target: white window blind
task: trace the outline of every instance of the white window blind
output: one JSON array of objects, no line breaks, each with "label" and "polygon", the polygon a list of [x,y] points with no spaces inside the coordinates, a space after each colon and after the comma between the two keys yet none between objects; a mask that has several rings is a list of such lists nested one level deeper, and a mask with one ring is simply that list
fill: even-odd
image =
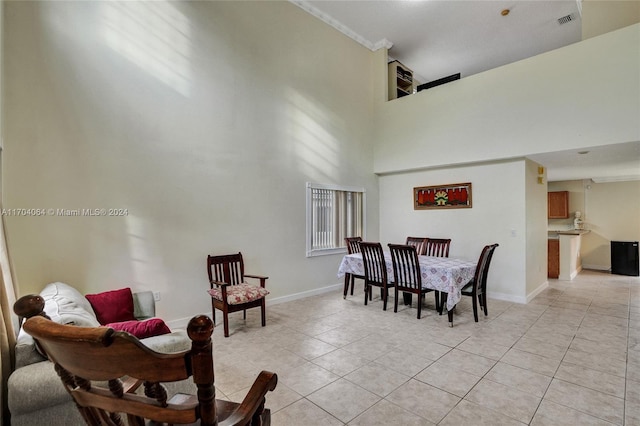
[{"label": "white window blind", "polygon": [[344,237],[362,236],[365,228],[364,220],[365,202],[365,189],[307,183],[307,256],[312,256],[324,254],[330,254],[345,251]]}]

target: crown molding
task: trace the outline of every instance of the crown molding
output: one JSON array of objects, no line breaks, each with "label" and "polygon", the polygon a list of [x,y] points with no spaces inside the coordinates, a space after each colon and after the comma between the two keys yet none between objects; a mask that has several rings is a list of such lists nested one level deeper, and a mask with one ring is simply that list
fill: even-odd
[{"label": "crown molding", "polygon": [[376,51],[382,48],[390,49],[393,45],[393,43],[385,38],[382,39],[374,43],[368,40],[328,14],[316,8],[304,0],[289,0],[289,2],[299,7],[310,14],[336,29],[342,33],[368,49],[372,51]]}]

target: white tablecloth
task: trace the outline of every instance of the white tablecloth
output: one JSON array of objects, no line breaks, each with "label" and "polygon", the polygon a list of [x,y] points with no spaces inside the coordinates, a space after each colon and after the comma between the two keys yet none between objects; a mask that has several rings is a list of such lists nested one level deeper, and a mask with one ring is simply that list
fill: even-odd
[{"label": "white tablecloth", "polygon": [[[461,289],[474,277],[476,266],[476,262],[450,257],[442,257],[418,256],[420,265],[422,283],[423,287],[429,288],[448,293],[447,306],[447,310],[451,310],[461,300]],[[345,274],[352,274],[364,276],[364,267],[361,252],[345,255],[338,269],[338,277],[344,277]],[[392,261],[389,253],[385,251],[385,256],[388,278],[390,281],[394,281],[393,266]]]}]

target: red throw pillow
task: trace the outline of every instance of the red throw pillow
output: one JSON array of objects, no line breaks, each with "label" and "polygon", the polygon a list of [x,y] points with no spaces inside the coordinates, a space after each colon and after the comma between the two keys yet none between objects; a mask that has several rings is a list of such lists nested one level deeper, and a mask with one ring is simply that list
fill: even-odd
[{"label": "red throw pillow", "polygon": [[103,325],[111,323],[126,321],[135,320],[134,313],[134,306],[132,293],[130,288],[124,288],[122,289],[104,292],[97,294],[86,295],[86,298],[90,303],[96,315],[98,322]]},{"label": "red throw pillow", "polygon": [[107,326],[119,331],[125,331],[133,335],[139,339],[171,333],[171,331],[161,318],[152,318],[144,321],[139,321],[135,320],[131,321],[119,322],[107,324]]}]

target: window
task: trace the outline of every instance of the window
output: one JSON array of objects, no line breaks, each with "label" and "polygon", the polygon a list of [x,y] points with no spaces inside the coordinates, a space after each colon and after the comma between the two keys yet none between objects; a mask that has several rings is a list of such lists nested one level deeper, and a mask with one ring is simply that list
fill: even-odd
[{"label": "window", "polygon": [[344,187],[332,185],[326,185],[307,183],[306,197],[307,205],[307,257],[344,252],[345,248],[344,238],[354,236],[364,236],[365,222],[365,190],[362,188]]}]

